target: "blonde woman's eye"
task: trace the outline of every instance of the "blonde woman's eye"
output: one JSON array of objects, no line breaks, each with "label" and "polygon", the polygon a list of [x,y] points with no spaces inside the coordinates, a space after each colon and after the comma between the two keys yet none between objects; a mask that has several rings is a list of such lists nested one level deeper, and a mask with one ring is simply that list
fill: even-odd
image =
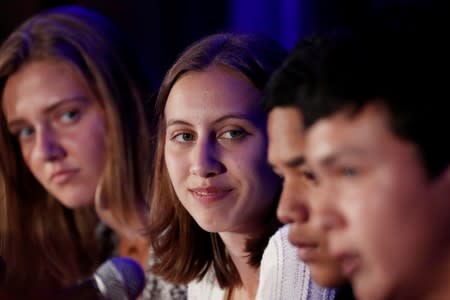
[{"label": "blonde woman's eye", "polygon": [[66,112],[61,115],[61,121],[63,121],[65,123],[70,123],[74,122],[78,120],[80,116],[80,112],[77,110],[72,110]]},{"label": "blonde woman's eye", "polygon": [[21,128],[16,134],[17,138],[20,140],[25,140],[29,138],[34,133],[34,129],[31,127],[23,127],[25,128]]}]

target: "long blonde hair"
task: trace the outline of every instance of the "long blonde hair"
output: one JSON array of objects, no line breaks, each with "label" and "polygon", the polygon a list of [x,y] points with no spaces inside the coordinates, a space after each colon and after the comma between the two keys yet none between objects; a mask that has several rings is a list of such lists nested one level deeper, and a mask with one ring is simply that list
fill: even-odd
[{"label": "long blonde hair", "polygon": [[[67,6],[43,12],[29,19],[12,33],[0,48],[0,91],[4,89],[7,79],[26,63],[36,60],[59,59],[72,65],[84,78],[97,97],[104,112],[107,127],[105,169],[98,185],[96,196],[97,211],[109,210],[119,224],[126,225],[137,218],[143,224],[146,207],[144,201],[150,165],[149,160],[153,154],[149,133],[151,103],[145,103],[145,99],[150,100],[150,83],[141,63],[132,51],[129,43],[108,20],[94,12],[77,6]],[[70,210],[64,207],[43,188],[32,175],[22,159],[19,146],[7,129],[4,114],[0,111],[0,255],[4,257],[9,269],[5,281],[7,285],[19,288],[25,283],[29,286],[32,281],[38,286],[42,283],[57,287],[89,275],[101,262],[100,251],[95,238],[95,229],[98,219],[93,208]]]}]

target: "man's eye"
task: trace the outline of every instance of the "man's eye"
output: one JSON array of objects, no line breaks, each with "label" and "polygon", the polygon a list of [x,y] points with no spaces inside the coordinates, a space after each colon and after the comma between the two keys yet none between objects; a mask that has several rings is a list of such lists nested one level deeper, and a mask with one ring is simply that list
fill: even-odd
[{"label": "man's eye", "polygon": [[343,167],[339,169],[339,173],[342,175],[346,176],[351,177],[358,175],[358,173],[359,173],[357,169],[352,167]]},{"label": "man's eye", "polygon": [[303,170],[303,175],[305,178],[306,179],[309,181],[316,181],[316,177],[315,174],[310,171],[305,170],[304,172]]}]

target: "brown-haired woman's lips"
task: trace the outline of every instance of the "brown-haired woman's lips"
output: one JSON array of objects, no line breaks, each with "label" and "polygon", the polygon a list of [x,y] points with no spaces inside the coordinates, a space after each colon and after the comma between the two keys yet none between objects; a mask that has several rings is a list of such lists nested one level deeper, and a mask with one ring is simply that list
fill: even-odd
[{"label": "brown-haired woman's lips", "polygon": [[202,202],[213,202],[218,201],[226,197],[232,190],[232,188],[226,187],[209,186],[207,187],[202,187],[190,188],[189,190],[195,199],[196,199]]}]

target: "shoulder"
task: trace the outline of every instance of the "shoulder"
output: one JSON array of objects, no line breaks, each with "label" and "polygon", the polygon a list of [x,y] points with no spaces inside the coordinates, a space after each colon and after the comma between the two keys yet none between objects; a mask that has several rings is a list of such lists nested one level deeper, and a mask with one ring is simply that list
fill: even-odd
[{"label": "shoulder", "polygon": [[309,278],[309,272],[305,264],[301,261],[297,259],[296,248],[289,243],[288,238],[289,225],[286,225],[276,231],[274,235],[270,238],[267,246],[263,254],[261,262],[261,274],[265,274],[264,271],[269,271],[268,275],[272,277],[274,273],[272,272],[276,271],[277,276],[287,275],[291,272],[305,274],[301,276]]},{"label": "shoulder", "polygon": [[186,292],[186,286],[182,285],[175,285],[161,279],[153,274],[148,274],[147,272],[146,277],[146,284],[143,291],[140,299],[145,300],[183,300],[187,299]]},{"label": "shoulder", "polygon": [[168,282],[148,271],[154,262],[153,256],[150,256],[146,273],[146,283],[142,294],[140,299],[145,300],[184,300],[187,298],[185,285],[176,285]]},{"label": "shoulder", "polygon": [[301,292],[308,283],[309,279],[309,272],[305,264],[297,259],[294,246],[290,245],[287,238],[288,234],[288,226],[284,226],[278,230],[270,239],[262,257],[260,268],[260,282],[257,294],[257,299],[302,299]]},{"label": "shoulder", "polygon": [[221,300],[224,298],[225,292],[223,289],[221,289],[215,277],[214,272],[211,268],[210,270],[205,276],[202,280],[195,280],[188,284],[188,300],[202,300],[206,299],[211,300]]},{"label": "shoulder", "polygon": [[257,299],[323,299],[334,299],[334,290],[326,289],[317,286],[311,279],[309,270],[305,263],[298,259],[296,252],[296,248],[289,243],[288,238],[289,225],[286,225],[281,228],[271,237],[262,257],[260,272],[260,282],[257,294]]}]

